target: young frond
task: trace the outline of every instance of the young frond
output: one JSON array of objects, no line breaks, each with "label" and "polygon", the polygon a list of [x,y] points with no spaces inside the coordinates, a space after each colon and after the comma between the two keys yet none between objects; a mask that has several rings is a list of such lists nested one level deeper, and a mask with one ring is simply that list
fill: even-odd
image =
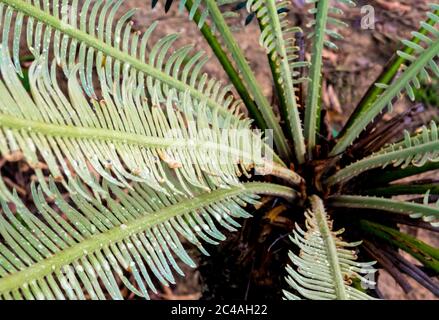
[{"label": "young frond", "polygon": [[[330,0],[306,0],[316,6],[310,12],[315,18],[310,24],[315,30],[308,35],[313,38],[313,42],[311,56],[311,64],[309,76],[310,80],[308,88],[305,112],[305,137],[307,144],[309,158],[312,158],[314,147],[315,147],[320,118],[321,91],[323,56],[323,50],[325,46],[337,50],[337,46],[329,39],[342,39],[342,36],[334,30],[330,29],[331,26],[347,26],[344,22],[333,16],[334,14],[338,16],[343,14],[343,11],[337,7],[332,5]],[[337,0],[336,2],[355,6],[354,2],[350,0]]]},{"label": "young frond", "polygon": [[[325,211],[321,199],[316,196],[311,196],[312,209],[305,213],[307,230],[303,231],[297,224],[290,239],[300,250],[300,257],[290,251],[289,255],[292,265],[287,265],[286,269],[288,274],[286,281],[302,298],[318,300],[355,300],[374,299],[365,293],[351,286],[353,280],[358,280],[369,286],[375,286],[374,282],[367,279],[367,275],[372,274],[377,271],[371,266],[376,262],[365,263],[356,261],[357,257],[355,249],[361,242],[349,243],[342,240],[339,235],[344,231],[332,231],[332,222]],[[285,298],[292,300],[300,299],[300,297],[284,289]]]},{"label": "young frond", "polygon": [[280,84],[282,98],[285,102],[288,118],[288,122],[291,128],[291,135],[293,138],[296,157],[299,163],[305,162],[305,145],[300,116],[298,108],[296,92],[298,83],[304,82],[305,78],[299,78],[300,74],[297,69],[309,65],[304,61],[297,61],[299,48],[295,44],[295,33],[302,32],[300,28],[292,26],[286,16],[286,10],[289,3],[285,1],[279,2],[275,0],[249,0],[247,3],[247,8],[249,12],[255,12],[261,26],[262,30],[260,38],[260,44],[266,49],[269,56],[273,61],[277,69],[275,71],[278,75],[278,80]]},{"label": "young frond", "polygon": [[[435,60],[439,55],[439,16],[433,12],[428,12],[428,18],[432,20],[432,25],[422,21],[421,26],[426,30],[427,34],[422,34],[418,32],[413,32],[414,40],[402,40],[405,46],[413,49],[413,53],[409,54],[402,51],[398,51],[398,55],[405,60],[400,75],[390,85],[384,84],[375,84],[380,88],[385,89],[381,96],[370,106],[359,115],[351,125],[347,128],[345,133],[333,149],[330,155],[334,156],[344,151],[359,135],[364,128],[380,113],[387,107],[392,109],[392,102],[395,97],[399,97],[405,92],[412,101],[415,99],[414,88],[420,88],[421,79],[429,79],[431,74],[439,78],[439,68]],[[432,5],[433,10],[438,10],[438,5]]]},{"label": "young frond", "polygon": [[427,191],[424,196],[422,204],[411,202],[377,197],[361,196],[349,196],[345,195],[339,196],[334,196],[330,198],[331,206],[338,207],[379,210],[408,215],[413,218],[421,218],[426,222],[430,223],[434,227],[439,227],[439,201],[432,205],[429,203],[430,199],[430,191]]},{"label": "young frond", "polygon": [[327,183],[330,185],[346,181],[368,170],[380,167],[385,167],[391,164],[395,167],[401,166],[405,168],[410,165],[421,167],[430,162],[435,162],[439,161],[439,131],[436,123],[432,121],[429,129],[424,126],[420,129],[416,135],[412,136],[405,130],[403,141],[399,142],[384,147],[379,151],[365,158],[353,163],[337,172],[337,173],[327,179]]},{"label": "young frond", "polygon": [[[77,193],[70,193],[70,201],[66,201],[51,181],[50,186],[55,205],[48,204],[41,188],[32,185],[32,192],[38,215],[29,211],[15,194],[12,200],[16,207],[15,214],[4,201],[0,218],[0,233],[3,240],[0,246],[0,299],[84,299],[88,297],[92,299],[122,299],[117,278],[130,290],[141,297],[149,298],[149,290],[157,293],[156,284],[160,283],[166,286],[175,282],[173,272],[183,275],[178,260],[194,268],[195,264],[182,245],[182,238],[196,246],[202,253],[207,254],[200,241],[215,244],[226,238],[216,226],[232,231],[240,224],[235,220],[251,216],[242,207],[249,203],[257,203],[257,193],[272,193],[289,197],[293,196],[291,189],[260,183],[251,183],[228,189],[199,193],[195,199],[184,199],[177,195],[166,195],[141,184],[133,184],[128,192],[114,185],[104,183],[101,187],[106,190],[107,195],[104,199],[96,198],[82,185],[83,192],[89,192],[88,200]],[[135,284],[127,278],[132,274]]]}]

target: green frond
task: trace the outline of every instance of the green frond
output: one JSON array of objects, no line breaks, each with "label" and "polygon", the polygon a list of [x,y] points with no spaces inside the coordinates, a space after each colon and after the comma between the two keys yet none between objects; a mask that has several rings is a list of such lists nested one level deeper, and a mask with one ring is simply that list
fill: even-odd
[{"label": "green frond", "polygon": [[327,179],[328,185],[332,185],[346,181],[368,170],[381,167],[384,168],[389,165],[405,168],[411,165],[422,167],[428,162],[435,162],[439,161],[439,131],[436,123],[432,121],[429,129],[425,126],[420,129],[416,135],[412,136],[405,130],[404,139],[400,142],[392,144],[383,148],[378,152],[356,162],[342,169]]},{"label": "green frond", "polygon": [[[171,90],[181,100],[188,94],[198,102],[205,101],[207,108],[225,118],[233,113],[232,121],[239,122],[241,117],[237,114],[242,103],[234,99],[230,92],[231,87],[222,84],[202,73],[202,68],[207,59],[201,51],[191,55],[191,45],[173,51],[178,36],[174,34],[167,36],[152,44],[149,39],[157,24],[153,23],[144,34],[133,32],[130,20],[135,11],[131,9],[116,22],[115,15],[122,2],[114,0],[98,1],[93,3],[89,0],[85,1],[81,7],[77,1],[54,1],[51,6],[45,3],[41,8],[39,1],[3,0],[0,3],[0,22],[3,32],[0,39],[3,47],[11,51],[15,67],[20,73],[19,56],[19,44],[21,39],[25,37],[29,49],[37,60],[48,60],[52,53],[57,63],[64,71],[67,77],[79,66],[78,72],[84,89],[88,96],[96,100],[98,99],[95,82],[105,80],[108,87],[113,89],[117,99],[122,99],[121,83],[131,77],[134,87],[140,87],[147,92],[153,104],[165,103]],[[13,39],[12,44],[7,40],[11,34]],[[93,75],[95,67],[98,79]],[[17,19],[11,19],[15,15]]]},{"label": "green frond", "polygon": [[[269,102],[264,95],[255,75],[246,59],[245,55],[233,36],[232,32],[226,21],[226,15],[221,9],[222,4],[229,4],[235,1],[198,0],[193,2],[189,10],[189,18],[194,19],[197,9],[204,18],[199,18],[198,26],[205,26],[205,21],[207,16],[211,22],[211,27],[215,27],[238,69],[245,85],[251,97],[255,102],[268,128],[273,130],[273,138],[279,154],[284,160],[291,161],[291,151],[285,136]],[[187,0],[180,0],[180,9],[184,8],[188,2]],[[218,50],[216,50],[216,54],[223,55]],[[224,60],[224,56],[220,59]]]},{"label": "green frond", "polygon": [[336,196],[332,196],[330,199],[331,206],[338,207],[381,210],[386,212],[390,212],[407,215],[413,218],[421,218],[435,227],[439,227],[439,202],[432,205],[429,204],[429,199],[430,191],[427,191],[424,196],[423,204],[406,201],[402,201],[393,199],[365,196],[350,196],[346,195]]},{"label": "green frond", "polygon": [[287,120],[291,129],[291,133],[294,143],[296,157],[299,163],[305,162],[305,144],[303,136],[302,127],[297,101],[296,91],[297,84],[305,81],[305,78],[299,78],[300,73],[297,69],[308,65],[303,61],[297,61],[299,48],[295,46],[295,40],[294,36],[296,32],[301,32],[300,28],[291,26],[286,16],[285,10],[288,6],[288,2],[277,2],[274,0],[249,0],[247,3],[247,8],[249,12],[255,12],[260,22],[262,29],[260,40],[260,44],[266,49],[269,56],[273,61],[276,68],[275,72],[279,75],[278,79],[281,88],[280,99],[284,99],[287,111]]},{"label": "green frond", "polygon": [[426,243],[408,234],[403,233],[396,229],[374,222],[365,220],[360,220],[360,228],[365,232],[380,240],[405,251],[416,259],[435,274],[439,273],[439,252],[438,248],[433,247]]},{"label": "green frond", "polygon": [[[29,70],[31,97],[23,88],[15,72],[7,51],[2,47],[0,70],[3,81],[0,82],[0,154],[8,159],[23,156],[35,170],[41,184],[48,193],[42,169],[42,163],[46,164],[49,171],[56,180],[65,182],[71,177],[77,176],[97,192],[101,190],[93,178],[96,173],[110,182],[120,186],[128,186],[128,180],[141,182],[161,192],[177,192],[191,195],[197,189],[209,190],[213,188],[236,185],[241,174],[249,175],[249,170],[256,165],[263,162],[263,140],[250,129],[247,121],[234,122],[231,114],[221,119],[217,112],[209,114],[205,102],[197,102],[186,92],[181,102],[175,89],[170,89],[165,103],[158,105],[149,103],[142,86],[136,85],[136,75],[126,77],[120,87],[121,97],[115,93],[116,88],[106,86],[106,73],[99,73],[103,99],[87,101],[77,80],[77,67],[70,72],[68,80],[68,98],[64,96],[57,84],[55,64],[50,65],[41,59],[34,62]],[[6,192],[3,187],[3,198],[7,199]],[[175,177],[178,184],[172,182]]]},{"label": "green frond", "polygon": [[[334,39],[338,40],[343,38],[339,33],[330,28],[343,26],[347,25],[336,17],[343,14],[343,11],[334,4],[330,4],[330,0],[308,0],[305,2],[316,5],[310,12],[316,17],[310,24],[315,30],[308,35],[313,38],[311,57],[311,65],[309,75],[310,80],[308,87],[305,114],[305,136],[309,157],[312,158],[312,154],[316,143],[317,134],[319,130],[320,114],[322,72],[323,58],[323,50],[325,46],[331,49],[337,49],[337,47],[330,39]],[[355,2],[348,0],[337,0],[338,3],[355,6]]]},{"label": "green frond", "polygon": [[[415,97],[414,94],[414,88],[420,88],[421,79],[429,79],[431,75],[439,77],[439,68],[435,60],[439,55],[439,16],[431,11],[427,16],[434,22],[432,25],[423,21],[420,25],[428,31],[425,35],[420,33],[413,33],[415,41],[403,40],[404,45],[414,50],[411,54],[403,51],[396,52],[405,62],[402,69],[401,75],[391,84],[375,84],[380,88],[384,89],[382,94],[371,106],[359,113],[355,120],[346,130],[344,134],[330,153],[331,156],[335,156],[343,152],[359,135],[366,126],[380,113],[387,107],[392,110],[392,102],[395,97],[400,97],[404,92],[413,101]],[[438,10],[438,5],[432,5],[433,10]]]},{"label": "green frond", "polygon": [[[360,243],[347,243],[339,236],[343,231],[332,231],[332,221],[330,221],[320,198],[312,195],[311,199],[312,209],[306,212],[306,225],[307,231],[303,231],[297,224],[293,233],[294,237],[290,236],[291,241],[300,248],[300,257],[289,251],[289,257],[293,266],[289,265],[286,268],[288,275],[286,279],[289,285],[303,297],[307,299],[326,300],[354,300],[373,299],[365,293],[351,286],[352,281],[356,279],[369,286],[374,286],[375,282],[367,279],[367,275],[373,274],[376,270],[371,267],[376,262],[366,263],[356,261],[357,256],[354,250]],[[296,300],[300,297],[284,289],[285,298]]]},{"label": "green frond", "polygon": [[[51,175],[64,183],[70,177],[78,176],[97,192],[101,191],[92,177],[96,172],[110,182],[120,186],[127,186],[130,180],[144,183],[162,192],[172,191],[191,195],[194,188],[208,190],[214,187],[236,185],[241,174],[246,174],[256,164],[259,151],[269,146],[262,142],[260,133],[250,132],[250,121],[239,114],[239,104],[219,82],[199,73],[205,59],[199,54],[189,56],[190,47],[184,47],[169,53],[170,48],[176,39],[176,34],[160,39],[146,55],[146,46],[155,24],[141,37],[136,33],[131,37],[131,24],[124,24],[133,12],[126,14],[116,25],[113,39],[109,31],[113,26],[113,18],[120,4],[108,0],[102,8],[100,2],[89,8],[89,1],[81,8],[80,21],[76,21],[77,4],[57,6],[42,9],[19,1],[10,7],[0,3],[0,22],[5,30],[2,35],[0,68],[3,80],[0,84],[3,99],[0,103],[0,153],[8,159],[24,157],[34,169],[45,191],[49,193],[41,167],[46,164]],[[30,96],[24,89],[15,74],[15,69],[20,72],[18,45],[22,25],[26,25],[28,45],[36,58],[30,69]],[[57,64],[63,69],[68,81],[68,98],[59,87],[56,80]],[[2,181],[0,182],[1,195],[5,200],[11,195]],[[35,18],[39,25],[48,24],[43,33],[33,28]],[[13,29],[14,36],[11,59],[8,33]],[[100,14],[96,35],[92,26],[98,10]],[[64,14],[59,22],[58,17],[67,7],[76,18]],[[10,19],[18,9],[16,24],[13,28]],[[167,78],[184,86],[180,87],[162,80]],[[180,186],[179,190],[171,180],[175,175]],[[25,14],[29,15],[26,24],[20,22]],[[220,107],[212,109],[208,104],[214,102]],[[49,54],[53,51],[54,61],[49,63]],[[52,34],[54,38],[52,50],[49,41]],[[266,156],[274,156],[268,147]],[[96,87],[102,99],[97,100]],[[83,95],[82,87],[90,99]],[[119,39],[123,29],[124,38]],[[96,75],[92,74],[95,65]],[[81,85],[77,80],[78,73]]]},{"label": "green frond", "polygon": [[313,15],[314,19],[309,23],[308,27],[312,27],[315,29],[310,33],[308,34],[308,38],[318,37],[322,37],[323,45],[329,49],[338,50],[338,46],[331,41],[340,40],[345,38],[335,30],[341,27],[345,29],[349,25],[340,19],[344,14],[342,7],[346,5],[354,8],[356,5],[355,1],[349,0],[336,0],[332,4],[330,0],[306,0],[306,4],[313,4],[314,8],[310,9],[309,13]]},{"label": "green frond", "polygon": [[361,194],[366,195],[377,196],[381,196],[388,197],[400,195],[417,195],[424,194],[428,192],[433,195],[439,195],[439,183],[426,183],[410,182],[408,183],[396,183],[384,186],[373,188],[369,188],[361,190]]},{"label": "green frond", "polygon": [[[357,117],[368,109],[378,99],[385,89],[383,89],[373,85],[367,91],[355,109],[351,114],[342,130],[339,134],[339,138],[345,134],[345,130],[350,127]],[[401,57],[396,54],[386,66],[375,82],[378,83],[389,85],[399,73],[401,66],[406,61]],[[400,50],[404,53],[411,55],[416,52],[411,43],[418,44],[423,40],[428,41],[428,37],[429,31],[436,23],[434,18],[429,18],[424,24],[423,22],[418,30],[411,33],[412,37],[410,42],[410,46],[405,46]],[[439,15],[439,5],[432,4],[433,13],[432,17]],[[386,87],[385,85],[380,87]]]},{"label": "green frond", "polygon": [[[133,184],[130,190],[124,190],[114,185],[104,183],[101,187],[106,190],[107,196],[102,199],[96,198],[82,185],[83,192],[89,192],[88,200],[77,193],[70,193],[70,201],[66,201],[51,181],[50,186],[54,201],[53,205],[48,203],[42,190],[32,185],[32,194],[39,214],[30,213],[15,194],[13,200],[17,210],[14,214],[6,203],[2,203],[3,211],[0,215],[0,233],[3,240],[0,244],[0,299],[107,299],[123,299],[119,287],[119,279],[129,290],[142,297],[149,298],[149,291],[157,292],[156,284],[160,283],[166,286],[175,282],[173,272],[183,275],[178,260],[192,267],[196,266],[183,247],[182,238],[196,246],[202,253],[207,254],[200,241],[215,244],[226,238],[216,226],[232,231],[239,227],[237,219],[251,216],[241,207],[249,203],[256,204],[258,192],[293,198],[295,193],[289,188],[265,183],[250,183],[231,188],[199,193],[192,199],[185,199],[177,195],[166,195],[141,184]],[[134,278],[135,283],[130,283],[129,276]]]},{"label": "green frond", "polygon": [[209,11],[210,16],[221,36],[227,48],[241,73],[243,79],[266,122],[268,126],[273,132],[274,141],[280,156],[284,159],[291,161],[291,151],[285,136],[276,117],[270,104],[264,95],[254,73],[251,69],[242,50],[236,41],[221,12],[215,0],[204,0],[206,7]]},{"label": "green frond", "polygon": [[404,169],[400,168],[389,167],[385,170],[379,170],[379,172],[375,172],[371,173],[371,179],[373,180],[373,184],[377,186],[384,185],[397,180],[405,178],[424,173],[429,171],[433,171],[439,169],[439,162],[429,162],[424,165],[425,166],[419,167],[411,165]]}]

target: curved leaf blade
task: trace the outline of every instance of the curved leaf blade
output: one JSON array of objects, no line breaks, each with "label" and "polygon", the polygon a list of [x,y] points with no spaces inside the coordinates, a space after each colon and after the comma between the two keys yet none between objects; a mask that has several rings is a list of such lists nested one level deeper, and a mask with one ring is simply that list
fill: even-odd
[{"label": "curved leaf blade", "polygon": [[[152,277],[165,285],[174,283],[173,268],[178,274],[183,274],[174,257],[191,266],[196,266],[182,245],[182,238],[198,247],[201,252],[208,254],[199,240],[215,244],[224,239],[224,235],[217,229],[217,224],[233,232],[239,225],[237,219],[251,216],[240,207],[248,203],[257,203],[256,194],[272,194],[294,199],[295,194],[290,188],[264,183],[251,183],[228,189],[223,189],[198,194],[194,199],[183,199],[176,195],[166,196],[140,184],[134,184],[128,193],[113,185],[101,186],[113,195],[101,200],[90,195],[90,201],[71,193],[71,202],[67,202],[51,182],[52,193],[55,197],[55,208],[48,204],[41,188],[32,188],[34,198],[40,217],[33,214],[15,196],[14,201],[17,208],[16,216],[12,214],[7,204],[2,202],[3,212],[0,216],[0,232],[4,240],[0,244],[0,298],[51,299],[84,299],[86,294],[95,299],[104,299],[108,296],[114,299],[123,299],[116,280],[120,279],[129,289],[138,295],[148,298],[148,290],[156,291]],[[133,275],[138,289],[128,281],[127,273]]]},{"label": "curved leaf blade", "polygon": [[[356,262],[356,253],[350,249],[356,247],[360,243],[346,243],[336,236],[342,232],[332,231],[332,224],[326,213],[321,199],[315,195],[310,198],[312,208],[305,213],[307,231],[303,231],[297,224],[293,233],[294,237],[290,236],[291,241],[301,249],[300,257],[289,251],[289,259],[299,269],[295,271],[291,265],[287,266],[288,275],[286,279],[289,285],[304,297],[308,299],[325,300],[344,300],[349,299],[356,300],[371,299],[373,298],[349,285],[352,279],[359,279],[371,285],[375,284],[361,276],[376,272],[371,266],[375,263],[364,263]],[[290,299],[300,299],[296,295],[284,290],[285,298]]]},{"label": "curved leaf blade", "polygon": [[418,87],[419,83],[419,77],[429,77],[428,69],[435,77],[439,76],[439,70],[434,59],[439,55],[439,31],[435,27],[439,22],[439,16],[431,12],[430,17],[435,17],[433,26],[423,21],[422,26],[428,30],[428,35],[417,34],[417,41],[404,41],[405,45],[409,44],[414,48],[418,48],[411,51],[398,51],[399,56],[404,60],[408,66],[404,65],[405,68],[401,75],[391,85],[383,84],[376,84],[380,89],[385,89],[380,97],[375,100],[373,104],[356,113],[356,117],[350,125],[344,129],[344,133],[337,142],[329,156],[335,156],[341,154],[360,134],[365,127],[387,106],[391,107],[392,101],[395,97],[400,96],[402,92],[407,92],[411,100],[414,100],[413,91],[413,86]]}]

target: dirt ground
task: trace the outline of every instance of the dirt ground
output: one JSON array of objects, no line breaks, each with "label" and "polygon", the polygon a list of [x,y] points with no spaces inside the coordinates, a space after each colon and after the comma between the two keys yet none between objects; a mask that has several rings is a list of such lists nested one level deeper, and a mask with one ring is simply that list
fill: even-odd
[{"label": "dirt ground", "polygon": [[[386,62],[400,45],[398,39],[408,38],[411,31],[417,29],[420,21],[424,20],[429,1],[423,0],[376,0],[372,1],[357,1],[358,6],[354,8],[345,7],[345,20],[351,27],[339,30],[346,40],[336,42],[340,49],[338,52],[325,51],[324,60],[324,90],[323,101],[335,130],[339,129],[369,86],[379,74]],[[152,11],[149,0],[126,0],[125,9],[138,8],[134,21],[136,29],[143,31],[154,21],[159,20],[159,26],[153,36],[157,39],[167,34],[178,32],[181,36],[177,43],[182,45],[190,43],[194,45],[194,50],[205,50],[211,58],[205,69],[210,75],[228,82],[227,78],[206,44],[196,26],[188,20],[185,11],[181,14],[176,10],[176,6],[166,14],[161,3]],[[232,22],[235,26],[235,35],[249,62],[265,94],[272,97],[272,81],[265,52],[258,44],[259,29],[255,21],[244,27],[242,19],[237,19]],[[409,281],[414,290],[406,295],[386,272],[380,271],[379,289],[387,299],[435,299],[432,295],[413,281]],[[180,280],[176,286],[170,289],[164,289],[163,293],[155,298],[174,299],[198,299],[200,295],[200,277],[196,271],[188,270],[186,278]],[[293,0],[289,17],[307,32],[306,23],[310,21],[303,0]],[[361,8],[365,5],[372,5],[375,11],[375,28],[366,30],[361,28]],[[419,236],[429,242],[434,241],[436,246],[438,241],[421,230]]]}]

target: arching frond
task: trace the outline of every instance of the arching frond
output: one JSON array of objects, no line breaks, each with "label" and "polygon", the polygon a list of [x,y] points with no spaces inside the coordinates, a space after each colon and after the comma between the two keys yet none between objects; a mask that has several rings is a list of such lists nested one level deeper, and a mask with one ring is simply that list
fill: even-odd
[{"label": "arching frond", "polygon": [[[52,182],[50,191],[54,196],[54,206],[48,203],[41,188],[32,187],[33,198],[39,215],[32,214],[14,195],[15,212],[3,201],[3,211],[0,215],[0,233],[3,240],[0,244],[0,299],[104,299],[108,298],[123,299],[119,287],[119,281],[135,294],[147,298],[149,290],[156,292],[156,285],[160,283],[166,286],[175,282],[173,272],[184,274],[176,261],[180,261],[194,268],[194,261],[188,256],[181,239],[185,239],[207,254],[200,241],[216,244],[225,238],[217,226],[233,231],[239,224],[236,219],[251,216],[241,207],[258,201],[256,194],[265,193],[291,198],[295,196],[291,189],[280,186],[262,183],[250,183],[231,188],[200,193],[193,199],[184,199],[177,195],[166,195],[141,184],[133,184],[131,190],[123,190],[113,185],[104,183],[101,187],[110,195],[102,199],[94,198],[90,192],[88,201],[79,194],[71,193],[69,202],[64,199]],[[129,276],[134,278],[135,283],[130,283]],[[83,192],[89,192],[82,186]]]},{"label": "arching frond", "polygon": [[[380,87],[372,86],[368,89],[349,117],[341,132],[339,133],[339,137],[341,137],[345,134],[345,130],[351,126],[354,121],[364,112],[366,112],[381,95],[385,89],[395,78],[399,74],[401,66],[406,62],[401,56],[395,55],[386,66],[375,82],[381,84]],[[431,29],[436,23],[434,16],[439,15],[439,5],[432,4],[433,14],[429,14],[432,17],[423,22],[417,31],[412,31],[411,33],[412,39],[404,42],[410,45],[406,45],[400,49],[403,53],[413,55],[416,51],[411,43],[418,44],[427,39]]]},{"label": "arching frond", "polygon": [[[316,18],[311,22],[311,26],[314,27],[314,31],[308,36],[313,37],[313,42],[311,55],[310,80],[308,88],[305,112],[305,135],[308,151],[308,155],[312,158],[312,153],[316,144],[316,139],[319,125],[320,115],[320,103],[322,75],[323,53],[324,45],[332,49],[337,49],[337,47],[330,39],[342,39],[342,36],[334,30],[330,29],[330,26],[347,26],[344,22],[333,16],[334,14],[338,16],[343,14],[343,11],[335,5],[331,4],[331,0],[307,0],[307,3],[314,4],[314,8],[309,11]],[[337,0],[338,3],[347,4],[351,6],[355,6],[355,2],[351,0]]]},{"label": "arching frond", "polygon": [[274,0],[249,0],[247,3],[247,8],[249,12],[255,12],[260,22],[262,28],[262,32],[260,38],[260,43],[267,51],[277,68],[275,72],[279,74],[280,86],[282,90],[280,93],[285,101],[288,117],[288,122],[291,128],[291,133],[294,143],[296,157],[299,163],[305,162],[305,145],[297,102],[296,91],[296,85],[306,79],[299,78],[300,74],[297,69],[308,65],[305,61],[297,61],[299,48],[295,46],[295,32],[301,32],[300,28],[294,27],[288,21],[285,10],[288,6],[288,2],[277,2]]},{"label": "arching frond", "polygon": [[[144,34],[133,32],[130,20],[135,11],[129,11],[116,22],[115,15],[122,1],[110,0],[94,2],[87,0],[80,7],[77,1],[55,1],[50,4],[45,1],[41,7],[39,1],[3,0],[0,3],[0,23],[3,31],[0,39],[3,47],[11,50],[15,67],[20,73],[19,54],[19,43],[24,34],[29,49],[38,60],[42,59],[49,60],[49,55],[53,54],[57,62],[63,69],[68,78],[79,64],[78,72],[85,91],[89,97],[97,99],[98,95],[95,89],[95,81],[105,79],[106,83],[97,83],[114,89],[114,93],[120,100],[122,94],[121,83],[132,77],[133,87],[141,87],[146,90],[153,104],[164,103],[172,90],[182,101],[187,93],[192,99],[206,102],[206,106],[213,112],[217,112],[221,117],[226,117],[240,108],[241,103],[229,95],[230,89],[213,79],[209,79],[201,70],[207,59],[201,51],[191,55],[191,46],[186,46],[174,51],[174,44],[178,36],[174,34],[169,35],[152,44],[149,39],[157,23],[152,24]],[[236,115],[231,120],[238,122],[241,118]],[[11,34],[13,39],[12,44],[8,41]],[[94,77],[94,67],[99,78]],[[15,13],[16,19],[11,19]],[[152,47],[149,51],[146,46]]]},{"label": "arching frond", "polygon": [[429,162],[424,165],[425,166],[419,167],[412,165],[404,169],[398,167],[394,168],[395,167],[389,167],[385,170],[381,170],[378,172],[371,173],[373,181],[375,186],[385,185],[391,182],[430,171],[435,171],[433,170],[439,169],[439,162]]},{"label": "arching frond", "polygon": [[[439,251],[437,247],[434,247],[408,234],[402,232],[394,228],[378,223],[366,220],[360,220],[359,226],[362,230],[375,238],[379,239],[381,243],[386,243],[396,248],[402,249],[413,257],[418,261],[426,268],[430,269],[436,276],[439,271]],[[433,281],[434,276],[432,278]]]},{"label": "arching frond", "polygon": [[412,164],[416,166],[423,166],[428,162],[435,162],[439,161],[439,131],[435,122],[432,121],[429,129],[425,126],[420,129],[418,134],[412,136],[405,130],[404,139],[400,142],[386,146],[377,152],[342,169],[327,179],[327,184],[333,185],[350,179],[368,170],[380,167],[385,167],[391,164],[396,167],[401,166],[404,168]]},{"label": "arching frond", "polygon": [[427,191],[424,196],[423,202],[422,204],[411,202],[385,198],[365,196],[352,196],[344,195],[331,197],[330,200],[331,205],[335,207],[358,208],[377,210],[382,210],[386,212],[390,212],[408,215],[413,218],[421,218],[435,227],[439,227],[439,201],[432,205],[429,204],[430,191]]},{"label": "arching frond", "polygon": [[[217,112],[209,113],[205,103],[194,100],[187,92],[180,101],[175,90],[170,88],[165,104],[148,103],[142,86],[136,85],[135,75],[125,78],[120,87],[121,95],[115,94],[115,88],[106,86],[106,73],[100,73],[102,101],[87,101],[77,80],[77,68],[70,72],[68,80],[68,100],[57,85],[55,63],[50,66],[42,58],[33,63],[29,71],[31,96],[25,91],[15,73],[7,52],[3,46],[0,64],[1,77],[0,86],[0,154],[8,158],[22,155],[35,170],[43,187],[48,191],[42,171],[42,161],[56,180],[65,182],[70,177],[78,176],[96,191],[100,190],[92,178],[96,173],[118,186],[128,186],[129,180],[145,183],[156,190],[163,192],[177,192],[192,195],[192,190],[202,189],[209,190],[216,187],[236,185],[241,174],[247,174],[256,163],[262,161],[262,140],[248,126],[248,121],[234,122],[231,114],[221,119]],[[7,191],[3,187],[2,198],[7,198]],[[178,183],[172,182],[175,178]]]},{"label": "arching frond", "polygon": [[[300,257],[289,251],[289,257],[292,264],[286,267],[288,275],[285,280],[299,295],[307,299],[324,300],[361,300],[373,298],[351,285],[354,280],[359,280],[370,287],[375,285],[374,281],[367,279],[367,276],[373,274],[376,270],[371,267],[376,262],[365,263],[356,261],[357,257],[356,253],[353,249],[360,243],[347,243],[338,236],[344,231],[332,231],[332,221],[330,221],[320,198],[311,196],[312,209],[305,213],[307,231],[303,231],[298,225],[290,238],[292,242],[300,248]],[[296,300],[300,297],[284,289],[285,299]]]},{"label": "arching frond", "polygon": [[[414,50],[412,54],[408,54],[403,51],[398,51],[398,55],[405,60],[401,74],[391,85],[375,84],[379,87],[385,89],[381,96],[369,107],[361,112],[350,126],[346,128],[345,134],[339,140],[329,155],[336,156],[342,152],[356,139],[364,128],[386,107],[392,108],[392,101],[395,97],[399,97],[405,92],[411,100],[414,100],[414,88],[420,88],[420,79],[428,79],[432,75],[439,78],[439,68],[435,60],[439,55],[439,15],[429,11],[428,16],[434,23],[430,24],[426,22],[421,23],[422,27],[428,32],[425,35],[420,33],[413,33],[416,41],[412,41],[404,40],[403,43]],[[438,10],[438,4],[432,4],[433,10]]]}]

